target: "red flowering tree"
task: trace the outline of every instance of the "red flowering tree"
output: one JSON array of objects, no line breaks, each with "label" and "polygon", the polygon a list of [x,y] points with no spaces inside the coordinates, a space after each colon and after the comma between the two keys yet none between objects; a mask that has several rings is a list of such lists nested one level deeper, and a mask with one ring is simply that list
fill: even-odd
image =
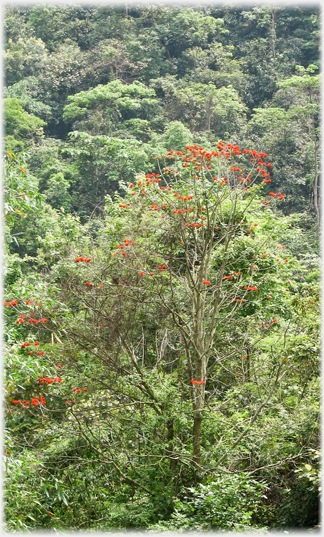
[{"label": "red flowering tree", "polygon": [[[264,216],[260,207],[270,203],[259,198],[258,177],[262,178],[262,183],[271,182],[270,174],[271,162],[265,162],[266,154],[248,150],[240,151],[239,147],[220,143],[216,151],[208,152],[194,145],[183,152],[170,152],[168,157],[157,157],[159,173],[152,173],[130,185],[126,199],[118,206],[127,213],[127,221],[132,237],[124,239],[112,255],[122,275],[128,274],[127,287],[140,293],[140,301],[146,300],[148,295],[158,309],[164,310],[166,316],[171,318],[177,331],[186,356],[187,374],[193,408],[193,460],[199,468],[201,463],[200,442],[208,367],[212,355],[220,364],[230,355],[234,354],[242,360],[247,360],[247,341],[261,317],[262,332],[278,321],[270,314],[268,286],[279,261],[276,246],[264,234]],[[237,333],[231,352],[221,341],[229,329]],[[270,192],[270,197],[282,199],[283,194]],[[283,365],[280,360],[278,375]]]},{"label": "red flowering tree", "polygon": [[[86,441],[95,456],[135,490],[138,486],[149,493],[156,466],[172,477],[176,487],[193,473],[198,478],[225,464],[236,465],[255,427],[262,427],[264,412],[293,373],[291,358],[297,324],[292,308],[293,273],[298,263],[287,253],[282,240],[289,226],[289,219],[276,216],[271,205],[284,198],[282,193],[269,191],[271,164],[264,153],[219,142],[216,151],[206,151],[196,146],[155,158],[155,171],[124,187],[126,196],[107,201],[107,218],[104,227],[95,236],[74,233],[70,242],[51,239],[49,249],[44,245],[42,255],[51,263],[50,284],[42,302],[39,327],[59,355],[59,377],[52,378],[39,373],[39,381],[50,390],[53,398],[39,403],[43,412],[50,412],[48,401],[56,401],[52,413],[68,416],[66,428]],[[236,419],[231,406],[233,399],[245,403]],[[166,483],[162,482],[153,486],[162,490]],[[47,360],[54,362],[50,352]]]}]

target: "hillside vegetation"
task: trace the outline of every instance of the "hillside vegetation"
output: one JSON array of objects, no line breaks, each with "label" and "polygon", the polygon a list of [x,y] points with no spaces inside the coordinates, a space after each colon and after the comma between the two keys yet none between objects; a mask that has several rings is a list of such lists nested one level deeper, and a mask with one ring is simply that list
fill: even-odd
[{"label": "hillside vegetation", "polygon": [[319,359],[320,293],[319,236],[320,214],[320,14],[317,8],[203,6],[199,7],[141,5],[114,7],[13,6],[5,8],[4,63],[4,204],[5,272],[4,276],[5,522],[6,531],[58,530],[218,530],[239,531],[319,527]]}]

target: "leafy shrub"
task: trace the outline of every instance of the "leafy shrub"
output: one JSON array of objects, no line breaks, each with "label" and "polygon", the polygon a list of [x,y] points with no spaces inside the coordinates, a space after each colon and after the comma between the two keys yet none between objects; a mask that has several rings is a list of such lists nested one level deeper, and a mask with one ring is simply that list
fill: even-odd
[{"label": "leafy shrub", "polygon": [[168,524],[159,524],[151,527],[151,529],[162,530],[189,530],[193,529],[200,530],[212,530],[218,528],[229,530],[240,531],[251,529],[251,526],[256,527],[255,519],[261,506],[262,498],[266,498],[264,491],[268,488],[264,482],[259,482],[242,474],[238,475],[221,475],[214,481],[206,485],[200,484],[195,488],[187,488],[182,490],[182,499],[175,499],[175,510]]}]

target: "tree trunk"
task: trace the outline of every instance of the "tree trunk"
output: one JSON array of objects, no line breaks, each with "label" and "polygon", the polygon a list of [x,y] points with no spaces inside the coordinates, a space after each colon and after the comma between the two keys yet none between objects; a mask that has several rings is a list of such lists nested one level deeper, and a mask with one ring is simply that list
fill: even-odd
[{"label": "tree trunk", "polygon": [[207,131],[210,132],[211,128],[211,120],[213,112],[213,101],[211,97],[209,97],[207,102],[206,105],[207,124]]},{"label": "tree trunk", "polygon": [[174,458],[173,455],[173,448],[174,428],[174,424],[173,419],[170,419],[167,423],[167,428],[168,432],[167,436],[168,442],[168,450],[170,453],[170,468],[173,474],[175,473],[176,466],[177,462]]},{"label": "tree trunk", "polygon": [[270,30],[271,38],[271,46],[273,58],[274,59],[276,58],[275,51],[276,32],[275,29],[275,17],[276,11],[277,10],[273,9],[271,11],[271,26]]},{"label": "tree trunk", "polygon": [[[195,293],[193,304],[193,317],[195,322],[193,339],[195,348],[195,372],[194,370],[195,377],[193,380],[203,383],[199,384],[193,383],[193,416],[194,420],[193,429],[193,461],[197,470],[201,463],[201,433],[202,415],[205,399],[205,387],[207,363],[207,358],[205,352],[205,348],[206,340],[204,330],[204,301],[201,288],[198,288]],[[197,275],[198,281],[202,280],[206,273],[206,266],[202,263]],[[197,480],[197,471],[196,478]]]},{"label": "tree trunk", "polygon": [[246,378],[247,382],[250,382],[250,353],[248,349],[246,352]]},{"label": "tree trunk", "polygon": [[198,365],[196,372],[197,378],[196,380],[205,382],[202,384],[194,384],[194,415],[193,438],[193,460],[197,468],[197,465],[201,466],[201,435],[202,413],[204,407],[205,397],[206,366],[206,362],[204,360],[200,360],[197,365]]},{"label": "tree trunk", "polygon": [[200,466],[201,460],[200,443],[201,427],[202,417],[202,413],[198,411],[195,411],[194,419],[194,423],[193,436],[194,434],[193,443],[193,458],[194,462]]}]

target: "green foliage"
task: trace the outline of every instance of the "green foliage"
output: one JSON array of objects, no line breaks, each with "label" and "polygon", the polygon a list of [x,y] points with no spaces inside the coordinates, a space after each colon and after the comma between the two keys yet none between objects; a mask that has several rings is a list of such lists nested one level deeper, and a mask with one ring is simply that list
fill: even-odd
[{"label": "green foliage", "polygon": [[181,121],[171,121],[168,125],[163,134],[162,142],[165,146],[168,151],[173,149],[180,151],[187,145],[192,145],[192,135],[189,129],[185,127]]},{"label": "green foliage", "polygon": [[14,152],[9,151],[5,157],[4,166],[4,212],[7,222],[12,225],[18,213],[21,217],[25,217],[27,212],[36,208],[36,203],[39,198],[38,189],[38,182],[35,177],[28,173],[28,169],[26,163],[26,159],[27,155],[25,153],[16,155]]},{"label": "green foliage", "polygon": [[240,130],[243,124],[245,108],[236,90],[230,86],[217,89],[213,83],[206,84],[181,81],[177,82],[174,76],[154,81],[154,86],[157,92],[162,90],[167,109],[167,118],[180,120],[188,126],[193,132],[206,131],[213,131],[216,138],[221,138],[232,135]]},{"label": "green foliage", "polygon": [[27,77],[39,74],[41,67],[41,63],[46,56],[46,47],[42,40],[31,37],[25,39],[20,37],[17,39],[9,39],[6,45],[5,58],[5,73],[6,83],[10,86],[18,82]]},{"label": "green foliage", "polygon": [[[320,161],[319,132],[319,55],[320,15],[317,7],[150,6],[6,6],[4,21],[5,100],[4,213],[5,254],[4,269],[5,531],[110,531],[131,529],[149,531],[254,531],[311,529],[318,526],[320,401],[319,180]],[[232,153],[220,157],[220,139],[265,153],[260,162],[255,155]],[[256,168],[263,160],[273,162],[261,180]],[[272,192],[285,194],[281,201],[268,195]]]},{"label": "green foliage", "polygon": [[22,106],[23,102],[16,98],[9,97],[5,99],[4,106],[6,142],[6,148],[14,150],[18,148],[21,148],[27,143],[38,140],[43,137],[43,126],[47,124],[41,119],[32,114],[25,112]]},{"label": "green foliage", "polygon": [[42,89],[40,81],[34,76],[29,76],[10,86],[5,88],[5,96],[9,98],[18,98],[28,113],[35,115],[47,121],[51,118],[51,106],[41,101],[46,98]]},{"label": "green foliage", "polygon": [[213,482],[193,488],[184,489],[181,493],[181,499],[175,501],[175,509],[168,524],[153,526],[153,529],[162,530],[215,530],[219,528],[230,531],[248,531],[261,506],[262,498],[266,498],[265,493],[268,488],[266,484],[250,478],[244,474],[230,475],[219,474]]},{"label": "green foliage", "polygon": [[91,135],[84,132],[75,131],[70,134],[71,144],[62,150],[62,154],[70,158],[73,166],[77,171],[77,176],[70,191],[72,209],[83,218],[87,218],[90,206],[91,212],[102,212],[106,193],[115,191],[118,187],[118,181],[131,180],[135,174],[145,170],[148,158],[147,154],[136,139],[129,140],[101,135]]},{"label": "green foliage", "polygon": [[64,121],[71,123],[76,120],[81,120],[76,123],[77,127],[82,130],[87,130],[95,134],[104,133],[102,134],[110,133],[113,128],[115,130],[119,122],[132,119],[136,115],[142,116],[142,120],[153,116],[157,103],[154,90],[146,87],[141,82],[135,82],[127,85],[118,80],[111,82],[105,86],[100,85],[92,90],[69,97],[70,104],[65,107],[63,117]]},{"label": "green foliage", "polygon": [[256,136],[263,140],[265,150],[276,156],[276,183],[284,186],[288,196],[287,203],[291,212],[294,208],[301,212],[306,199],[313,190],[313,203],[318,218],[318,163],[320,156],[320,152],[318,132],[319,124],[319,103],[318,99],[319,83],[318,75],[305,74],[314,72],[314,65],[306,70],[302,66],[297,66],[300,74],[278,82],[279,89],[273,99],[273,106],[255,109],[249,124],[249,133],[251,137]]},{"label": "green foliage", "polygon": [[71,203],[71,197],[68,192],[68,189],[70,185],[68,181],[64,177],[64,175],[61,171],[56,174],[52,175],[47,183],[44,193],[46,196],[48,203],[53,207],[58,209],[62,207],[67,211],[71,210],[70,209]]}]

